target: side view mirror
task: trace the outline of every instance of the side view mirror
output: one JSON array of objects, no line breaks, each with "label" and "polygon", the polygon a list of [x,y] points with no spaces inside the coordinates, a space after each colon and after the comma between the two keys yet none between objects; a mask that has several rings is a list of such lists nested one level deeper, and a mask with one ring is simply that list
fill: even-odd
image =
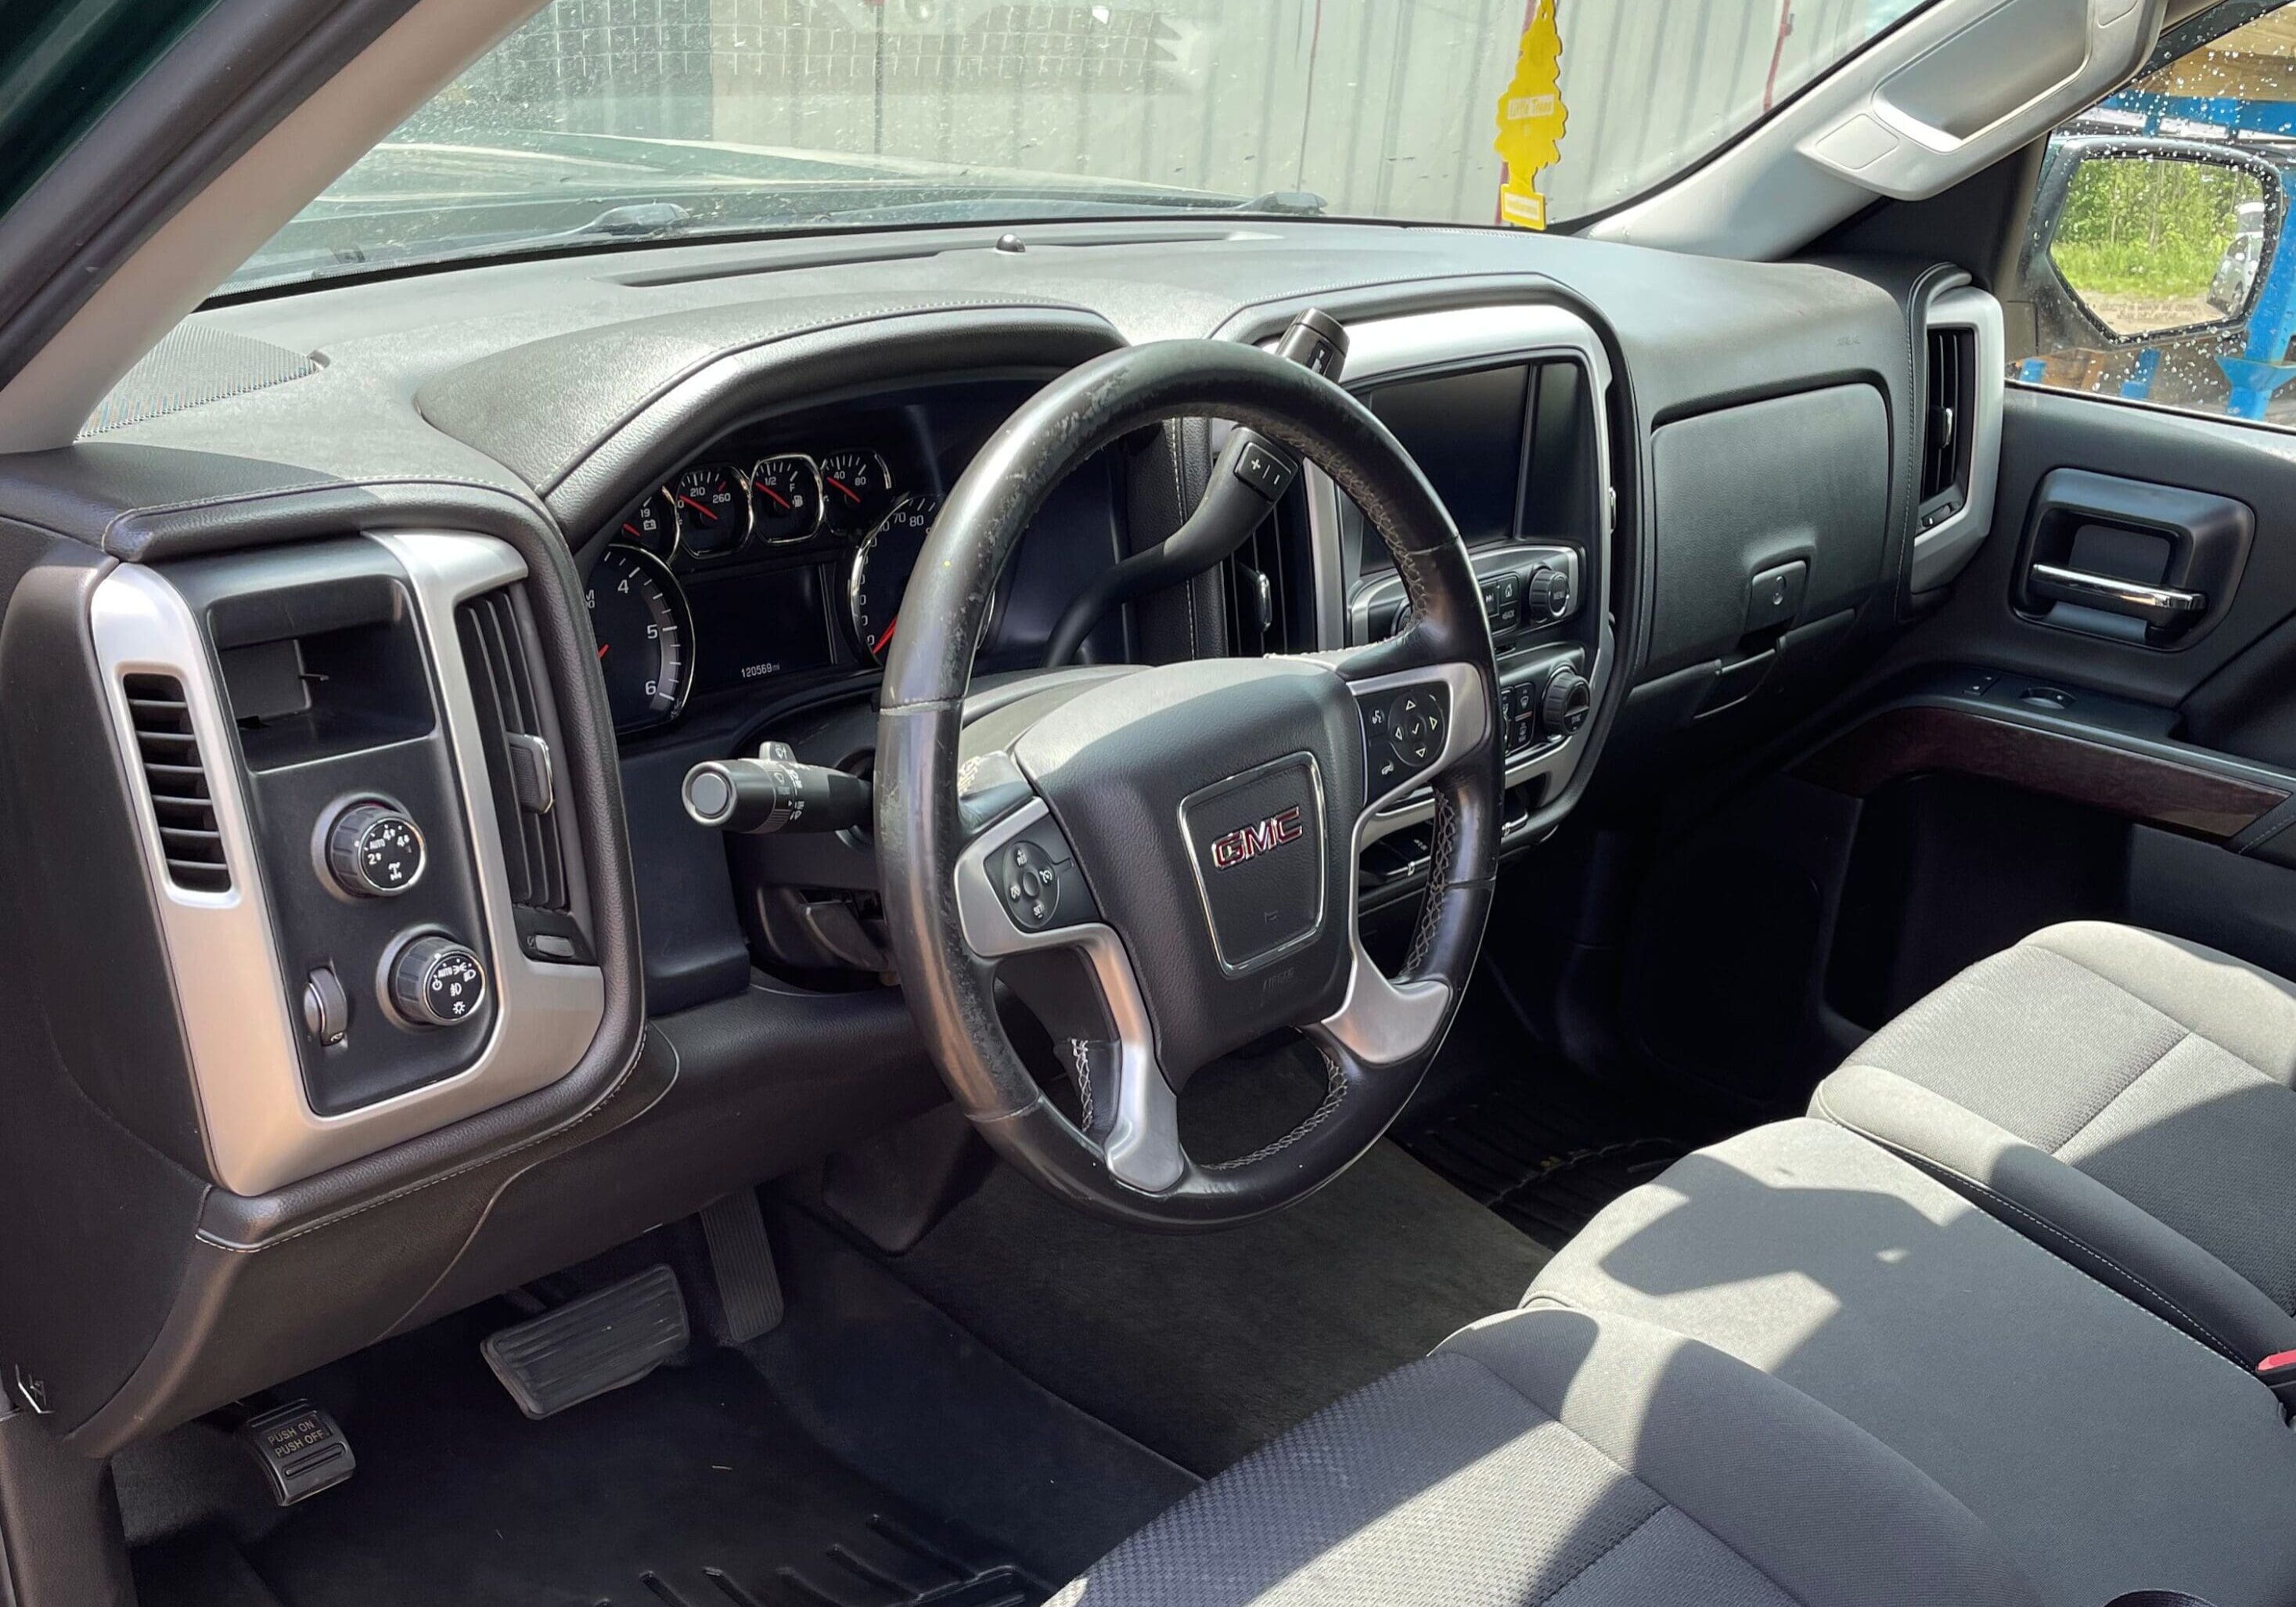
[{"label": "side view mirror", "polygon": [[2059,204],[2051,210],[2046,251],[2049,266],[2079,307],[2115,345],[2234,330],[2253,314],[2286,214],[2286,189],[2276,165],[2243,149],[2194,141],[2126,137],[2077,141]]}]

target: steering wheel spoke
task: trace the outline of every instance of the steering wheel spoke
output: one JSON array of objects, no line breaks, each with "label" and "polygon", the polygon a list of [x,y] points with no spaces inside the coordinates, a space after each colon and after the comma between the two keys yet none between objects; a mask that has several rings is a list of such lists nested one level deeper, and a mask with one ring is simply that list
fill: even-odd
[{"label": "steering wheel spoke", "polygon": [[[1031,797],[978,833],[958,859],[955,875],[956,910],[966,944],[977,962],[1012,970],[1016,993],[1038,1013],[1070,1058],[1078,1089],[1081,1135],[1100,1152],[1110,1173],[1128,1186],[1152,1195],[1177,1184],[1188,1166],[1177,1136],[1176,1094],[1160,1062],[1148,1007],[1122,938],[1103,920],[1064,837],[1042,799]],[[1057,970],[1028,963],[1057,956],[1077,962]]]}]

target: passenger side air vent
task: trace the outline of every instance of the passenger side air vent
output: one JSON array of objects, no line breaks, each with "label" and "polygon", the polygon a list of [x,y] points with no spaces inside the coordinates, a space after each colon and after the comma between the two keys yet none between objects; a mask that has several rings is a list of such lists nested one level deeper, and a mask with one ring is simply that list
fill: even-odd
[{"label": "passenger side air vent", "polygon": [[1931,328],[1926,336],[1927,375],[1919,498],[1923,507],[1951,492],[1956,504],[1965,490],[1968,424],[1972,414],[1975,331],[1965,327]]},{"label": "passenger side air vent", "polygon": [[554,809],[554,760],[546,737],[518,588],[507,588],[470,600],[457,609],[457,627],[476,709],[513,904],[530,911],[563,912],[570,907],[565,859]]},{"label": "passenger side air vent", "polygon": [[123,688],[170,881],[184,890],[210,893],[228,892],[232,885],[209,779],[181,681],[170,675],[131,672],[122,678]]},{"label": "passenger side air vent", "polygon": [[1229,655],[1248,657],[1313,651],[1317,647],[1310,564],[1304,538],[1306,532],[1305,511],[1296,493],[1284,498],[1221,566]]}]

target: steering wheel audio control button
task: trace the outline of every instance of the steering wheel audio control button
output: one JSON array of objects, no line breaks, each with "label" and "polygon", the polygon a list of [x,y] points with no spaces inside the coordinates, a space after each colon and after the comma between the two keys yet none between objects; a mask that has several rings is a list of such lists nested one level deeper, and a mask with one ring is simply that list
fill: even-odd
[{"label": "steering wheel audio control button", "polygon": [[342,891],[355,897],[390,897],[407,892],[419,879],[425,866],[425,850],[422,834],[409,816],[389,804],[370,801],[351,805],[340,813],[326,833],[326,862],[333,879]]}]

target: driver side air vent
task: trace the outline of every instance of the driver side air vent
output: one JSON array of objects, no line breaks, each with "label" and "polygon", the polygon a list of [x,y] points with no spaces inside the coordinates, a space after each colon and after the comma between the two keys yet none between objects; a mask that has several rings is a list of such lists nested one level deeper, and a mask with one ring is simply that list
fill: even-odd
[{"label": "driver side air vent", "polygon": [[457,628],[476,708],[512,902],[526,911],[564,912],[570,904],[564,853],[554,809],[553,757],[546,738],[518,589],[507,587],[463,603],[457,610]]},{"label": "driver side air vent", "polygon": [[209,893],[229,892],[232,883],[208,777],[181,681],[171,675],[132,672],[123,677],[122,685],[170,881],[180,889]]},{"label": "driver side air vent", "polygon": [[1311,566],[1308,552],[1305,511],[1295,492],[1283,499],[1221,566],[1228,655],[1247,657],[1308,652],[1316,648]]}]

